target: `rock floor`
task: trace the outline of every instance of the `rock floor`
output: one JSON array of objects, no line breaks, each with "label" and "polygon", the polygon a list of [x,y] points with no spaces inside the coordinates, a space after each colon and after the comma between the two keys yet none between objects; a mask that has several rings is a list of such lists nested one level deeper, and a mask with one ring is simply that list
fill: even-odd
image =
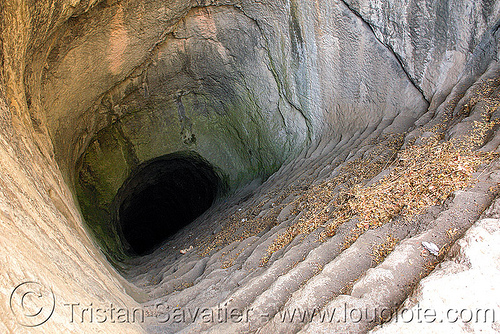
[{"label": "rock floor", "polygon": [[[490,306],[500,310],[494,283],[499,271],[498,245],[500,204],[497,199],[500,181],[500,162],[494,152],[499,152],[500,81],[484,79],[483,86],[472,86],[466,95],[470,101],[467,113],[457,114],[446,110],[436,115],[424,115],[410,132],[406,132],[405,120],[398,118],[361,131],[352,137],[323,140],[286,165],[262,184],[256,181],[216,205],[150,255],[131,260],[126,276],[131,282],[148,293],[146,331],[153,333],[362,333],[375,329],[377,333],[428,331],[432,332],[481,330],[497,332],[496,324],[469,324],[464,322],[431,324],[397,322],[389,319],[404,307],[414,310],[420,306],[440,312],[445,308],[473,309]],[[357,187],[377,186],[398,169],[405,149],[427,143],[421,138],[434,137],[441,143],[465,136],[475,136],[480,122],[488,125],[472,145],[481,152],[491,154],[489,160],[473,168],[461,162],[455,166],[459,170],[469,168],[470,176],[464,186],[450,185],[450,193],[444,198],[418,206],[419,212],[405,217],[402,213],[409,205],[380,223],[372,224],[358,214],[350,212],[341,220],[339,215],[344,213],[341,198]],[[440,251],[434,255],[423,247],[422,242],[434,243]],[[380,192],[379,198],[390,198],[390,193]]]}]

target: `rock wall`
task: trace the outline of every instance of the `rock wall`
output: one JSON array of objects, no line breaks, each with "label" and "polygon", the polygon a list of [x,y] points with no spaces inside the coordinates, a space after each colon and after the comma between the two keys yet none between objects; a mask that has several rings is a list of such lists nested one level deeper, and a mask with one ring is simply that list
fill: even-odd
[{"label": "rock wall", "polygon": [[[434,101],[434,108],[441,104],[461,77],[471,75],[477,75],[485,70],[492,59],[492,55],[486,32],[490,29],[498,29],[498,15],[500,8],[498,2],[484,1],[467,2],[457,1],[356,1],[346,0],[346,4],[369,24],[380,41],[394,52],[402,64],[411,79],[421,90],[427,99]],[[481,59],[477,52],[486,52],[486,59]],[[466,68],[471,59],[475,63],[473,68]],[[476,48],[481,44],[485,45],[480,51]]]},{"label": "rock wall", "polygon": [[[1,3],[0,111],[2,124],[0,162],[2,268],[2,330],[10,333],[27,331],[8,309],[13,288],[24,281],[36,281],[54,291],[57,312],[38,330],[51,333],[63,330],[89,332],[97,328],[103,332],[142,331],[137,324],[79,324],[68,323],[70,308],[63,303],[89,304],[96,299],[133,309],[145,296],[119,276],[107,261],[124,260],[122,244],[111,217],[112,202],[124,181],[141,163],[178,151],[194,150],[222,173],[232,192],[254,179],[265,180],[278,170],[282,184],[290,184],[296,179],[292,166],[316,166],[305,179],[325,177],[333,167],[373,149],[366,142],[417,128],[405,139],[408,144],[451,115],[458,117],[472,97],[472,85],[482,77],[496,75],[500,5],[497,1],[333,1],[168,1],[38,1],[34,4],[18,0]],[[460,128],[442,134],[453,138]]]},{"label": "rock wall", "polygon": [[[0,192],[0,243],[2,250],[0,258],[1,273],[0,328],[1,333],[32,333],[38,329],[32,329],[50,317],[50,322],[44,324],[41,332],[51,333],[63,331],[86,333],[102,330],[106,332],[126,331],[141,332],[141,328],[136,324],[89,324],[76,325],[71,321],[72,313],[70,304],[87,307],[97,300],[102,300],[117,307],[133,309],[139,305],[131,296],[138,298],[139,294],[109,264],[94,242],[89,237],[72,195],[54,159],[44,154],[47,148],[42,148],[33,133],[16,120],[15,108],[7,106],[3,86],[0,95],[0,107],[2,131],[0,135]],[[21,299],[27,292],[30,302],[23,303]],[[36,283],[26,285],[27,281]]]},{"label": "rock wall", "polygon": [[[173,9],[161,10],[163,4],[155,3],[138,6],[133,3],[121,2],[107,6],[103,4],[64,26],[49,56],[43,75],[42,102],[60,166],[69,179],[75,178],[82,209],[99,240],[115,233],[109,223],[109,207],[120,186],[138,164],[163,155],[182,150],[196,151],[222,172],[233,190],[257,177],[265,178],[324,133],[341,138],[382,122],[390,122],[397,115],[404,115],[407,127],[426,109],[427,102],[407,77],[396,57],[379,42],[365,23],[354,15],[342,2],[312,6],[292,2],[280,7],[258,3],[211,3],[192,8],[179,1]],[[120,255],[120,246],[110,239],[103,243],[108,253]],[[317,17],[320,22],[305,20],[305,17]]]}]

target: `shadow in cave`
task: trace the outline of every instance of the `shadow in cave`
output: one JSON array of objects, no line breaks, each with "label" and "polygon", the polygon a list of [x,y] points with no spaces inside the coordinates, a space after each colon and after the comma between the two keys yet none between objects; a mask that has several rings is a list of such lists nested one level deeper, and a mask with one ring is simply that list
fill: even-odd
[{"label": "shadow in cave", "polygon": [[115,201],[115,215],[120,233],[127,252],[131,255],[145,255],[151,252],[165,240],[190,223],[210,207],[221,190],[225,189],[222,179],[213,167],[199,155],[193,152],[178,152],[154,159],[139,166],[125,182],[117,194]]}]

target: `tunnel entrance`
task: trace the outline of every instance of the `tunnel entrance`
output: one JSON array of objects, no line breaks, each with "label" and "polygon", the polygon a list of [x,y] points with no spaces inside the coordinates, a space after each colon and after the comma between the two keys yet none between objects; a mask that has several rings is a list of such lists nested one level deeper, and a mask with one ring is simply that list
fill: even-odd
[{"label": "tunnel entrance", "polygon": [[166,239],[194,220],[211,206],[220,191],[224,189],[222,180],[219,175],[209,163],[196,153],[190,152],[179,152],[157,158],[141,165],[125,182],[117,194],[115,200],[115,211],[118,228],[127,252],[131,255],[144,255],[150,253]]}]

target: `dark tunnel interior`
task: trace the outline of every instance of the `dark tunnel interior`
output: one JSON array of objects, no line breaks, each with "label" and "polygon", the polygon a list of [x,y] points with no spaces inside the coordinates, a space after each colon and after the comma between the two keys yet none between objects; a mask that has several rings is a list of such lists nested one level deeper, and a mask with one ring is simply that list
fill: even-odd
[{"label": "dark tunnel interior", "polygon": [[179,152],[154,159],[139,166],[131,175],[122,186],[115,199],[116,217],[121,237],[127,252],[131,255],[144,255],[150,253],[168,238],[190,223],[210,207],[224,186],[221,177],[211,165],[200,156],[192,152]]}]

